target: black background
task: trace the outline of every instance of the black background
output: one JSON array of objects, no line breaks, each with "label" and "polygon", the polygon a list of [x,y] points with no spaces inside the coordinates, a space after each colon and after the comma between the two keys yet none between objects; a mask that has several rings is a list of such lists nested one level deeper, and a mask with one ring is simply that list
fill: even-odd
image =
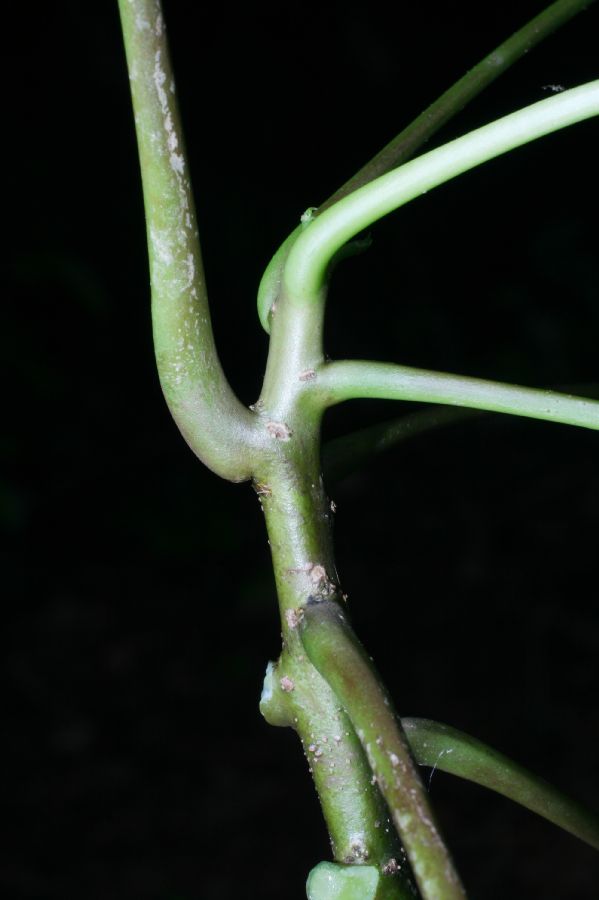
[{"label": "black background", "polygon": [[[175,430],[160,395],[152,358],[143,216],[128,86],[114,2],[66,2],[14,6],[3,49],[5,266],[1,334],[3,402],[0,487],[2,541],[2,818],[6,826],[0,850],[2,897],[66,900],[301,898],[308,869],[329,854],[326,835],[295,735],[266,726],[256,710],[265,663],[279,653],[279,626],[262,516],[250,487],[223,483],[198,464]],[[417,439],[329,490],[336,501],[338,565],[357,629],[374,655],[402,714],[438,718],[489,741],[596,809],[599,805],[598,613],[599,440],[595,432],[491,416]],[[217,6],[173,1],[165,4],[196,193],[217,340],[229,378],[245,403],[258,395],[267,347],[255,313],[255,291],[265,263],[308,205],[317,205],[450,83],[540,8],[538,3],[402,3]],[[340,268],[333,282],[326,347],[331,355],[369,357],[535,385],[599,381],[596,347],[599,330],[597,183],[598,125],[591,121],[545,139],[438,189],[375,227],[373,249]],[[472,898],[593,898],[599,894],[599,861],[591,849],[507,801],[437,772],[431,796]],[[597,77],[597,6],[525,58],[444,130],[437,143],[549,94],[549,84],[575,85]],[[349,405],[332,412],[324,425],[329,436],[411,409],[381,402]]]}]

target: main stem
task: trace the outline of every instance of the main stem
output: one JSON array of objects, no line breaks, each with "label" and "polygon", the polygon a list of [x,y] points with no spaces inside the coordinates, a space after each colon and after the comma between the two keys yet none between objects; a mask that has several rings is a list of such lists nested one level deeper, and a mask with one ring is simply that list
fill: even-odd
[{"label": "main stem", "polygon": [[325,492],[320,469],[320,436],[321,412],[305,401],[305,386],[323,362],[321,305],[317,304],[301,312],[291,309],[283,300],[276,315],[264,389],[255,409],[265,433],[269,434],[270,448],[259,465],[254,483],[266,520],[281,614],[283,649],[278,662],[269,665],[261,705],[264,716],[271,724],[292,726],[299,735],[317,789],[336,862],[347,864],[372,864],[385,871],[394,882],[397,900],[414,896],[402,850],[381,793],[373,781],[370,766],[352,724],[330,686],[309,661],[298,633],[306,605],[315,598],[341,598],[333,552],[331,530],[333,511]]},{"label": "main stem", "polygon": [[[283,292],[272,320],[271,344],[263,391],[255,408],[263,429],[271,435],[270,451],[263,456],[256,473],[256,488],[266,517],[281,612],[283,648],[279,662],[269,666],[261,708],[269,722],[296,727],[313,774],[331,838],[335,860],[342,863],[372,863],[383,873],[397,898],[413,896],[409,871],[380,788],[382,779],[375,779],[362,723],[357,727],[348,704],[329,679],[326,667],[314,666],[302,640],[303,628],[313,606],[345,606],[337,575],[331,539],[332,509],[325,492],[320,469],[320,429],[323,406],[316,388],[324,368],[323,327],[324,294],[314,298],[314,302],[298,308]],[[463,896],[447,853],[441,862],[430,855],[430,834],[421,830],[407,851],[423,900],[448,900]],[[407,797],[419,795],[419,808],[404,811],[424,825],[433,818],[414,766],[405,769],[404,795],[391,797],[395,822],[399,807]],[[339,637],[335,651],[352,661],[352,639],[349,627]],[[382,722],[380,708],[372,711],[372,727],[386,727],[390,737],[394,723]]]},{"label": "main stem", "polygon": [[[283,648],[278,662],[269,669],[260,709],[269,722],[293,727],[300,738],[320,800],[330,837],[334,859],[345,864],[372,864],[382,869],[402,864],[403,856],[385,804],[377,787],[372,781],[369,765],[353,727],[332,690],[309,661],[303,649],[299,633],[304,608],[310,598],[335,596],[339,593],[329,531],[332,512],[324,491],[314,456],[318,438],[315,433],[309,449],[304,435],[301,441],[309,456],[301,464],[288,458],[289,465],[273,466],[257,487],[268,530],[281,613]],[[397,897],[412,896],[399,880]]]}]

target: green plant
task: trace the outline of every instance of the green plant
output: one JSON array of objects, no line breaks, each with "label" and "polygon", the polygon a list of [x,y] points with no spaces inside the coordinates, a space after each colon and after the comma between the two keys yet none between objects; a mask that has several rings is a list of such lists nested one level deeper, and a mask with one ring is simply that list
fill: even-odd
[{"label": "green plant", "polygon": [[[599,847],[599,827],[594,817],[477,741],[446,727],[419,720],[401,721],[393,712],[389,697],[349,624],[335,566],[330,527],[332,513],[321,474],[320,430],[325,409],[354,397],[414,400],[476,410],[502,412],[599,429],[599,403],[591,399],[380,363],[357,361],[326,361],[323,346],[324,305],[331,273],[345,255],[363,250],[368,242],[359,235],[383,216],[447,180],[524,143],[599,113],[599,81],[545,99],[412,160],[426,139],[468,101],[535,43],[586,5],[559,0],[489,56],[444,95],[322,206],[306,211],[265,272],[258,295],[259,318],[271,337],[263,391],[250,410],[241,405],[223,375],[212,334],[191,188],[160,3],[155,0],[120,0],[136,121],[148,228],[155,350],[162,387],[174,419],[196,455],[217,474],[233,482],[252,481],[265,514],[280,605],[284,647],[278,662],[268,666],[260,709],[269,723],[295,728],[308,758],[332,842],[335,863],[320,864],[310,875],[307,894],[314,900],[421,896],[425,900],[463,897],[464,891],[437,826],[415,763],[433,764],[510,796]],[[381,430],[345,439],[336,449],[337,461],[367,456],[381,439]],[[401,429],[392,424],[382,430],[389,443],[401,437]],[[423,425],[437,424],[444,414],[436,413]]]}]

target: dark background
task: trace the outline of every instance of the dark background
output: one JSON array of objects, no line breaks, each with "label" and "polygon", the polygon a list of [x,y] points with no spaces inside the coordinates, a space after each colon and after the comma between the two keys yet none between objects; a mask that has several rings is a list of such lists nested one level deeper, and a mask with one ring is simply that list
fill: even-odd
[{"label": "dark background", "polygon": [[[221,482],[198,463],[178,435],[159,393],[152,356],[143,218],[132,118],[115,2],[14,5],[4,41],[4,260],[1,334],[3,402],[0,487],[2,539],[2,739],[0,884],[6,900],[200,900],[301,898],[308,869],[330,851],[296,736],[265,725],[256,708],[266,661],[279,653],[279,627],[262,514],[250,488]],[[599,520],[599,439],[596,432],[490,416],[413,441],[329,490],[337,503],[338,565],[359,632],[374,655],[403,714],[433,717],[475,733],[599,810],[597,548]],[[266,262],[306,207],[320,202],[440,92],[542,6],[537,2],[384,4],[210,5],[165,2],[196,191],[217,340],[232,383],[246,403],[258,395],[267,345],[255,312],[256,287]],[[338,269],[331,294],[327,344],[330,355],[369,357],[535,385],[599,381],[596,347],[599,330],[597,183],[598,124],[591,121],[546,139],[449,183],[376,226],[372,250]],[[472,898],[593,898],[599,896],[599,858],[591,849],[507,801],[437,772],[431,786],[433,800]],[[547,84],[575,85],[597,77],[598,6],[532,52],[444,130],[441,141],[548,95]],[[329,436],[411,409],[407,404],[357,403],[332,412],[325,425]]]}]

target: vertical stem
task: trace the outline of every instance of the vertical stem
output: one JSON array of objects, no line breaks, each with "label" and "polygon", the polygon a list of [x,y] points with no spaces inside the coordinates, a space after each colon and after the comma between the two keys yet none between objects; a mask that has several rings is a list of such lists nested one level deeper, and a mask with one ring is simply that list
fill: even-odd
[{"label": "vertical stem", "polygon": [[261,705],[262,712],[271,723],[291,725],[298,733],[314,780],[331,840],[334,859],[342,864],[373,864],[395,881],[397,900],[414,896],[403,853],[384,801],[372,775],[366,756],[348,717],[330,687],[307,659],[298,631],[309,598],[335,596],[339,594],[330,533],[331,508],[325,494],[319,470],[319,421],[309,431],[304,422],[300,432],[295,431],[296,420],[287,416],[291,435],[276,438],[271,463],[261,476],[256,486],[266,520],[281,611],[283,650],[277,663],[269,671]]},{"label": "vertical stem", "polygon": [[134,111],[144,195],[152,292],[152,313],[155,350],[161,385],[171,412],[183,436],[201,460],[220,476],[235,481],[247,480],[251,475],[252,449],[255,444],[254,417],[236,398],[223,373],[213,338],[190,178],[160,0],[119,0],[119,4]]}]

